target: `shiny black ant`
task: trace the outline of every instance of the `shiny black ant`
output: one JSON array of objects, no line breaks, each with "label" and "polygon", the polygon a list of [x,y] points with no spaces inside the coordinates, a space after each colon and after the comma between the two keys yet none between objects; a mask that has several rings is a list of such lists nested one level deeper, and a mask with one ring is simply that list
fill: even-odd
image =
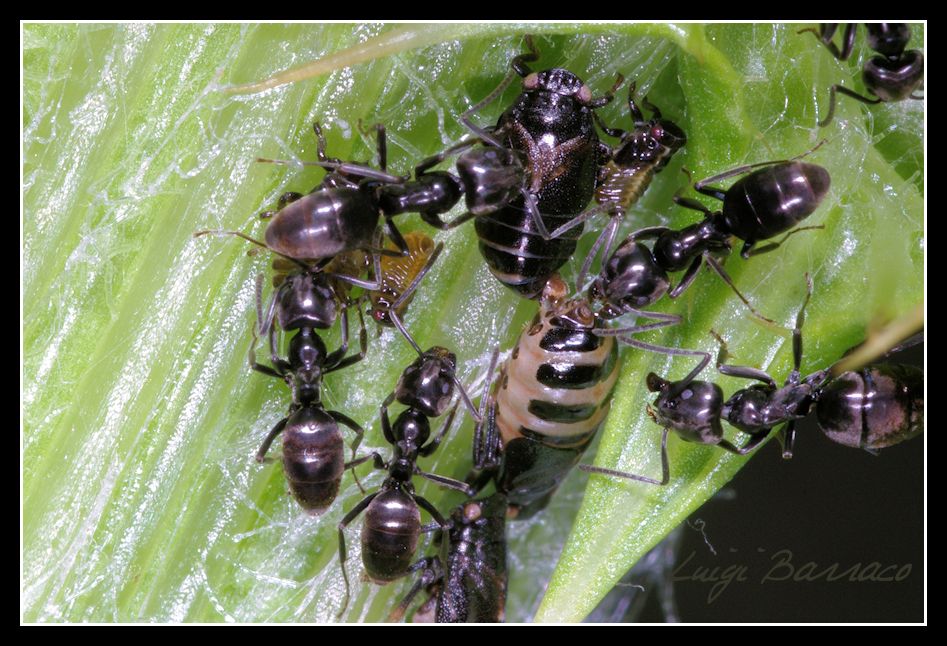
[{"label": "shiny black ant", "polygon": [[507,585],[506,548],[506,515],[508,503],[506,496],[498,492],[482,499],[466,501],[453,510],[449,519],[448,542],[441,541],[440,554],[422,559],[412,566],[413,571],[421,570],[421,575],[404,598],[388,617],[393,621],[400,620],[416,595],[423,588],[429,596],[412,617],[414,622],[463,623],[495,623],[504,621]]},{"label": "shiny black ant", "polygon": [[[262,212],[260,217],[270,220],[262,242],[238,231],[203,231],[198,233],[237,236],[289,259],[297,260],[320,271],[337,256],[355,250],[364,250],[376,256],[385,255],[409,254],[408,246],[392,219],[396,215],[417,211],[425,221],[441,223],[437,215],[447,212],[459,201],[462,189],[455,178],[444,172],[429,173],[415,181],[387,173],[387,148],[385,127],[380,124],[375,124],[380,171],[361,164],[340,161],[326,156],[326,141],[319,122],[312,124],[318,141],[318,161],[300,163],[309,166],[317,166],[332,170],[317,187],[307,195],[293,192],[284,193],[278,200],[278,210]],[[380,217],[385,219],[385,228],[398,251],[379,249],[373,244]],[[279,160],[261,158],[257,161],[273,163],[290,163]]]},{"label": "shiny black ant", "polygon": [[[820,166],[797,160],[817,150],[824,141],[814,148],[797,158],[744,165],[698,182],[693,186],[699,193],[713,197],[723,202],[721,211],[712,211],[696,200],[679,196],[673,198],[678,205],[704,213],[704,220],[676,231],[664,226],[644,228],[631,233],[604,262],[600,274],[589,288],[590,301],[604,303],[600,314],[605,318],[613,318],[629,312],[650,317],[655,314],[639,309],[658,301],[666,292],[673,300],[692,284],[705,261],[731,288],[748,308],[761,319],[772,322],[757,312],[737,288],[716,257],[729,254],[733,237],[744,241],[740,254],[744,259],[774,250],[793,233],[822,226],[792,228],[815,211],[828,191],[831,179],[828,172]],[[746,175],[725,190],[708,185],[736,175]],[[678,284],[672,288],[667,273],[686,270]],[[782,240],[753,249],[759,241],[771,238],[785,232]],[[655,239],[652,250],[638,241]]]},{"label": "shiny black ant", "polygon": [[[272,298],[265,314],[261,305],[262,275],[257,280],[258,324],[249,356],[250,368],[264,374],[282,379],[292,388],[293,398],[289,413],[272,428],[257,453],[256,460],[262,462],[276,436],[283,432],[282,455],[284,470],[292,493],[303,508],[314,515],[324,512],[336,497],[343,472],[365,462],[368,457],[345,463],[343,437],[338,424],[343,424],[355,432],[356,438],[352,446],[353,458],[364,433],[362,427],[343,413],[326,410],[321,401],[321,385],[323,376],[363,360],[367,349],[367,338],[361,312],[360,353],[347,356],[349,327],[346,309],[342,313],[342,342],[338,349],[329,353],[315,329],[331,327],[337,312],[335,292],[326,284],[327,275],[322,273],[298,272],[287,276]],[[268,335],[272,365],[257,363],[255,353],[257,333]],[[274,321],[286,332],[297,330],[290,342],[286,359],[281,358],[277,351]]]},{"label": "shiny black ant", "polygon": [[[862,77],[865,86],[872,98],[861,95],[839,84],[832,85],[830,92],[830,105],[827,117],[817,125],[826,127],[833,119],[837,92],[871,105],[883,102],[897,102],[907,99],[922,100],[923,96],[914,94],[924,79],[924,59],[921,50],[905,50],[911,37],[910,25],[902,23],[866,23],[867,41],[870,48],[879,54],[864,62]],[[853,50],[857,23],[851,23],[846,26],[841,51],[832,41],[838,27],[837,23],[820,24],[818,31],[814,28],[806,28],[796,33],[812,32],[837,60],[847,61]]]},{"label": "shiny black ant", "polygon": [[[815,409],[816,417],[824,433],[834,442],[873,452],[914,437],[923,431],[923,370],[909,366],[881,365],[834,375],[834,366],[803,377],[800,370],[802,355],[802,327],[813,284],[807,274],[807,295],[797,315],[793,336],[793,368],[781,389],[769,374],[754,367],[726,365],[727,345],[719,335],[712,333],[720,344],[716,367],[721,374],[762,382],[737,391],[725,402],[722,390],[716,383],[688,379],[673,383],[652,373],[647,376],[648,389],[659,394],[648,414],[664,428],[661,447],[662,480],[589,465],[579,465],[585,471],[666,486],[670,479],[666,441],[671,430],[685,441],[718,446],[734,454],[744,455],[754,450],[778,427],[784,458],[792,458],[796,421],[806,417]],[[744,445],[739,447],[723,439],[722,420],[751,437]]]},{"label": "shiny black ant", "polygon": [[[338,527],[340,561],[346,590],[341,612],[348,606],[349,585],[345,567],[347,557],[344,529],[364,511],[366,515],[361,535],[363,564],[368,577],[376,583],[384,584],[408,574],[421,532],[447,530],[449,525],[431,503],[414,492],[413,477],[420,476],[441,485],[470,495],[474,492],[467,484],[447,477],[422,471],[417,465],[417,460],[434,452],[451,426],[459,403],[454,405],[439,433],[428,442],[431,432],[429,419],[443,415],[453,398],[455,386],[459,391],[462,400],[477,420],[481,418],[456,376],[456,356],[445,348],[436,346],[424,352],[404,370],[395,388],[380,407],[382,429],[385,439],[394,447],[391,459],[386,463],[378,453],[371,453],[375,469],[388,470],[388,475],[377,492],[368,495],[344,516]],[[395,400],[407,406],[392,425],[389,419],[388,408]],[[430,525],[421,525],[420,509],[424,509],[435,521]]]}]

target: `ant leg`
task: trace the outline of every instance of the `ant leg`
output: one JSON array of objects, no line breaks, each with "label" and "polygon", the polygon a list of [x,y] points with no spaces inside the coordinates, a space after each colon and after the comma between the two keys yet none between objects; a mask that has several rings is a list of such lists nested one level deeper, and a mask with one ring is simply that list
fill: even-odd
[{"label": "ant leg", "polygon": [[595,215],[604,211],[609,208],[610,204],[600,204],[574,217],[565,224],[552,231],[546,239],[554,239],[559,237],[564,233],[582,224]]},{"label": "ant leg", "polygon": [[757,448],[769,435],[769,431],[754,434],[751,440],[744,447],[737,447],[725,439],[721,439],[717,446],[737,455],[745,455]]},{"label": "ant leg", "polygon": [[590,270],[595,257],[597,256],[599,249],[604,242],[604,249],[601,258],[606,259],[610,257],[613,243],[618,231],[619,226],[624,216],[624,211],[618,208],[612,215],[608,224],[598,237],[584,260],[576,279],[576,288],[580,290],[584,289],[585,280]]},{"label": "ant leg", "polygon": [[830,89],[829,110],[828,114],[824,120],[818,122],[819,127],[825,127],[830,124],[834,116],[836,101],[836,96],[837,92],[858,100],[865,104],[872,105],[883,102],[880,98],[871,99],[863,96],[841,85],[835,84]]},{"label": "ant leg", "polygon": [[389,184],[402,184],[409,180],[411,176],[399,176],[352,162],[344,162],[336,160],[322,161],[300,161],[276,159],[257,157],[256,162],[292,166],[312,166],[346,173],[380,181]]},{"label": "ant leg", "polygon": [[441,152],[426,158],[416,165],[415,170],[415,179],[426,173],[426,171],[442,162],[447,158],[453,155],[472,147],[481,142],[476,138],[474,139],[467,139],[457,143]]},{"label": "ant leg", "polygon": [[[744,165],[734,168],[719,174],[699,181],[694,184],[694,189],[703,194],[723,200],[724,191],[718,188],[708,186],[709,184],[739,175],[746,174],[754,169],[771,165],[781,164],[797,160],[805,157],[813,153],[828,141],[824,139],[811,149],[802,154],[786,160],[776,160]],[[841,88],[841,86],[832,86]]]},{"label": "ant leg", "polygon": [[587,104],[589,108],[596,109],[603,107],[611,102],[614,98],[614,94],[624,82],[625,78],[620,72],[616,77],[616,80],[612,87],[602,96],[591,100]]},{"label": "ant leg", "polygon": [[347,353],[349,341],[349,324],[347,308],[343,308],[341,314],[340,328],[341,332],[340,347],[327,355],[324,362],[324,368],[336,366]]},{"label": "ant leg", "polygon": [[438,215],[430,213],[420,213],[422,220],[429,225],[441,230],[451,230],[477,216],[473,213],[468,211],[463,214],[451,220],[444,222]]},{"label": "ant leg", "polygon": [[345,562],[347,558],[344,535],[344,529],[358,516],[362,513],[380,492],[375,492],[365,498],[359,503],[346,515],[338,525],[339,549],[340,566],[342,571],[345,592],[342,606],[336,618],[341,618],[347,607],[350,595],[350,588],[345,566]]},{"label": "ant leg", "polygon": [[667,451],[667,442],[669,433],[669,429],[665,428],[663,433],[661,449],[662,469],[662,479],[658,480],[648,477],[611,469],[585,464],[580,464],[579,469],[586,472],[616,477],[638,481],[661,486],[667,485],[670,479],[668,458]]},{"label": "ant leg", "polygon": [[356,436],[355,442],[351,445],[353,460],[356,453],[356,451],[362,440],[365,432],[363,428],[359,424],[343,413],[336,411],[326,411],[336,422],[346,426],[354,432]]},{"label": "ant leg", "polygon": [[441,486],[460,491],[471,497],[475,495],[476,491],[468,484],[448,477],[426,472],[416,468],[415,474],[433,482]]},{"label": "ant leg", "polygon": [[633,232],[625,239],[638,241],[639,240],[656,239],[663,233],[671,231],[670,227],[660,226],[656,226],[652,227],[646,227]]},{"label": "ant leg", "polygon": [[[358,487],[360,492],[364,495],[366,492],[359,479],[354,469],[370,459],[374,459],[374,469],[387,469],[381,456],[376,452],[372,452],[371,454],[358,458],[357,458],[345,463],[343,471],[348,470],[352,470],[353,479]],[[354,449],[353,451],[353,458],[354,456]]]},{"label": "ant leg", "polygon": [[420,447],[418,451],[419,455],[426,457],[432,454],[437,448],[452,425],[459,403],[455,403],[440,431],[427,445]]},{"label": "ant leg", "polygon": [[[489,391],[493,383],[493,373],[497,364],[499,353],[499,347],[494,349],[485,379],[484,391],[481,397],[480,406],[478,413],[479,420],[475,428],[472,450],[472,459],[475,470],[491,469],[499,465],[500,438],[497,432],[496,417],[496,404],[495,395]],[[484,423],[487,428],[484,434]]]},{"label": "ant leg", "polygon": [[629,336],[619,336],[618,339],[622,342],[633,347],[671,356],[697,356],[701,357],[700,362],[681,380],[674,383],[669,392],[669,397],[676,397],[683,391],[706,366],[711,361],[711,356],[709,352],[694,350],[685,350],[677,348],[671,348],[648,343],[637,340]]},{"label": "ant leg", "polygon": [[234,236],[239,237],[267,250],[272,253],[303,269],[308,271],[311,267],[300,260],[278,252],[270,248],[264,243],[248,235],[238,231],[213,229],[211,230],[202,230],[194,232],[192,236],[196,238],[207,235],[226,236]]},{"label": "ant leg", "polygon": [[430,515],[444,533],[443,535],[443,539],[447,539],[447,531],[453,526],[449,522],[445,520],[435,507],[428,501],[419,495],[411,494],[414,501]]},{"label": "ant leg", "polygon": [[[701,203],[691,198],[687,198],[676,194],[672,199],[675,203],[684,208],[701,212],[707,217],[711,217],[714,212]],[[724,191],[717,191],[712,196],[723,201]]]},{"label": "ant leg", "polygon": [[266,461],[265,455],[278,434],[284,430],[289,418],[287,417],[281,420],[273,427],[264,440],[257,452],[255,458],[258,463],[262,463]]},{"label": "ant leg", "polygon": [[734,292],[753,314],[758,318],[765,322],[773,324],[773,320],[763,315],[753,307],[746,297],[740,292],[730,277],[719,262],[706,252],[703,256],[707,263],[718,275],[723,281],[729,285]]},{"label": "ant leg", "polygon": [[376,148],[379,160],[379,167],[383,172],[387,172],[387,146],[386,127],[381,123],[374,124],[367,129],[363,129],[361,119],[359,119],[358,124],[359,129],[363,134],[367,135],[371,130],[375,130],[376,134]]},{"label": "ant leg", "polygon": [[277,209],[264,211],[258,214],[258,218],[263,219],[270,219],[278,213],[288,204],[302,198],[303,194],[296,192],[285,192],[278,198]]},{"label": "ant leg", "polygon": [[803,351],[803,346],[802,329],[805,319],[805,311],[811,297],[813,289],[813,285],[811,277],[807,272],[805,275],[807,286],[807,291],[806,296],[796,318],[795,326],[793,330],[793,369],[788,378],[787,383],[798,383],[800,378],[800,370]]},{"label": "ant leg", "polygon": [[773,251],[786,241],[792,235],[802,231],[811,230],[824,229],[826,225],[810,225],[796,228],[788,232],[778,241],[766,244],[764,246],[753,249],[754,242],[745,242],[741,251],[740,255],[745,259]]},{"label": "ant leg", "polygon": [[427,588],[431,586],[443,577],[443,573],[440,564],[439,558],[436,556],[432,557],[427,557],[418,561],[409,568],[409,573],[419,569],[423,571],[417,580],[407,594],[391,612],[388,616],[389,621],[396,622],[401,620],[414,598],[422,588]]},{"label": "ant leg", "polygon": [[[328,356],[326,359],[327,368],[322,372],[325,374],[346,368],[362,360],[368,352],[368,333],[365,329],[365,318],[362,314],[362,307],[356,307],[355,310],[358,314],[359,329],[358,332],[358,353],[350,355],[340,360],[336,363],[330,362]],[[342,311],[343,319],[345,322],[343,329],[343,341],[344,347],[347,351],[348,335],[348,317],[343,309]],[[339,353],[345,354],[342,347],[341,347],[329,356],[333,356]]]},{"label": "ant leg", "polygon": [[787,460],[792,459],[795,439],[795,420],[792,420],[787,424],[785,428],[780,431],[778,438],[782,448],[782,457]]},{"label": "ant leg", "polygon": [[391,445],[395,445],[397,441],[391,427],[390,419],[388,413],[388,408],[394,400],[395,396],[394,390],[384,401],[380,407],[380,415],[383,434],[386,441]]},{"label": "ant leg", "polygon": [[675,299],[687,289],[693,282],[696,278],[699,270],[704,259],[704,255],[699,255],[694,259],[677,285],[672,288],[668,291],[668,295],[671,299]]},{"label": "ant leg", "polygon": [[710,333],[716,339],[720,345],[717,357],[716,364],[717,370],[722,374],[733,377],[759,381],[767,385],[775,390],[777,387],[773,378],[764,371],[754,368],[746,366],[738,366],[725,364],[726,359],[729,355],[726,343],[722,337],[712,329]]},{"label": "ant leg", "polygon": [[[356,308],[360,320],[359,341],[359,352],[344,358],[333,365],[329,364],[328,357],[326,364],[332,366],[324,369],[324,375],[352,365],[364,359],[367,353],[367,333],[361,308]],[[347,317],[342,310],[346,323],[344,328],[347,333]]]}]

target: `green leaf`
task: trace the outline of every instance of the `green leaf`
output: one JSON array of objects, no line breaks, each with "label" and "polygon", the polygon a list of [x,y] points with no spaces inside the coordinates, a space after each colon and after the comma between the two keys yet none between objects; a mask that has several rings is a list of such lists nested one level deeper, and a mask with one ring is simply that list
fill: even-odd
[{"label": "green leaf", "polygon": [[[626,228],[692,222],[695,214],[667,206],[684,182],[681,165],[702,178],[741,163],[794,156],[829,138],[812,158],[832,172],[833,190],[810,221],[827,229],[799,234],[774,253],[726,265],[738,285],[762,311],[786,325],[800,304],[807,270],[817,283],[807,319],[805,369],[821,367],[862,338],[865,324],[880,310],[895,316],[922,302],[923,224],[922,106],[916,102],[870,107],[841,101],[831,128],[816,130],[831,83],[858,79],[857,60],[839,64],[810,38],[783,26],[563,25],[23,25],[23,163],[22,614],[25,621],[334,621],[342,593],[335,526],[363,495],[348,476],[334,506],[320,518],[306,516],[288,494],[279,463],[259,466],[251,456],[288,406],[286,387],[249,370],[246,361],[255,314],[254,277],[268,271],[265,253],[247,257],[247,245],[235,239],[192,238],[198,229],[227,228],[262,235],[256,213],[275,204],[280,193],[316,185],[322,172],[254,163],[257,156],[314,159],[312,120],[324,123],[334,157],[369,160],[375,149],[357,123],[388,125],[390,167],[399,173],[465,134],[457,116],[497,86],[527,32],[538,34],[542,66],[569,66],[600,95],[621,71],[686,130],[689,144],[627,218]],[[574,532],[537,619],[580,620],[633,560],[730,478],[743,461],[671,440],[672,485],[660,490],[593,477]],[[411,307],[406,322],[422,346],[445,344],[458,352],[465,384],[481,376],[493,345],[509,348],[535,308],[497,284],[482,265],[472,227],[437,236],[448,247]],[[645,341],[711,349],[710,326],[726,336],[737,360],[785,374],[790,362],[786,338],[752,323],[729,290],[712,276],[701,276],[685,297],[662,308],[686,314],[686,324]],[[508,619],[531,619],[589,478],[574,473],[547,511],[531,522],[510,524],[511,580]],[[625,350],[623,371],[596,463],[644,473],[657,472],[659,430],[644,415],[643,375],[650,369],[672,377],[688,371],[688,363]],[[326,380],[325,403],[371,428],[363,447],[388,452],[378,426],[378,407],[413,354],[402,340],[388,331],[371,341],[367,360]],[[345,621],[381,621],[411,584],[406,580],[382,588],[361,581],[357,522],[347,532],[353,596]],[[276,72],[328,57],[347,65],[358,48],[368,52],[358,64],[257,94],[226,94],[221,87],[265,79]],[[423,468],[461,478],[469,467],[470,421]],[[425,482],[418,490],[445,512],[461,499]],[[617,100],[601,113],[610,126],[629,127],[627,109]],[[513,87],[476,117],[490,124],[517,91]],[[378,487],[382,473],[361,477],[365,487]],[[405,230],[424,228],[413,215],[405,217]]]}]

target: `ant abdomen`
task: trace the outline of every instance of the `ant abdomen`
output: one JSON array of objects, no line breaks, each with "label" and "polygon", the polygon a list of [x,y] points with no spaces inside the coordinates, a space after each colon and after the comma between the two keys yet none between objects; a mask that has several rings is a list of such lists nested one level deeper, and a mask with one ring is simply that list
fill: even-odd
[{"label": "ant abdomen", "polygon": [[831,182],[829,174],[822,166],[798,161],[768,166],[741,178],[727,190],[723,200],[722,216],[729,232],[743,240],[751,242],[770,238],[787,231],[814,212],[828,191]]},{"label": "ant abdomen", "polygon": [[924,397],[923,388],[923,370],[914,366],[883,364],[856,371],[846,372],[833,380],[821,391],[816,407],[816,415],[820,426],[829,439],[846,446],[874,450],[888,447],[914,437],[923,432]]},{"label": "ant abdomen", "polygon": [[385,584],[403,576],[411,564],[419,539],[421,523],[420,510],[411,495],[399,489],[382,490],[369,504],[361,534],[363,564],[368,577],[376,583]]},{"label": "ant abdomen", "polygon": [[310,514],[319,515],[329,507],[337,495],[345,467],[343,437],[334,419],[321,409],[313,406],[306,406],[294,412],[288,419],[284,433],[282,450],[284,471],[291,491],[298,502]]}]

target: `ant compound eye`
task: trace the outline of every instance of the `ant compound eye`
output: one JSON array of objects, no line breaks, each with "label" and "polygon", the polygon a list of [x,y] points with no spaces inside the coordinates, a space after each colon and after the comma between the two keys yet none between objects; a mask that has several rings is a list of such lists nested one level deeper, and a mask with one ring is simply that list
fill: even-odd
[{"label": "ant compound eye", "polygon": [[523,79],[523,87],[528,90],[537,88],[539,84],[538,77],[537,73],[533,72]]},{"label": "ant compound eye", "polygon": [[583,103],[589,103],[592,99],[592,94],[591,90],[588,86],[583,84],[580,88],[576,94],[577,99]]}]

